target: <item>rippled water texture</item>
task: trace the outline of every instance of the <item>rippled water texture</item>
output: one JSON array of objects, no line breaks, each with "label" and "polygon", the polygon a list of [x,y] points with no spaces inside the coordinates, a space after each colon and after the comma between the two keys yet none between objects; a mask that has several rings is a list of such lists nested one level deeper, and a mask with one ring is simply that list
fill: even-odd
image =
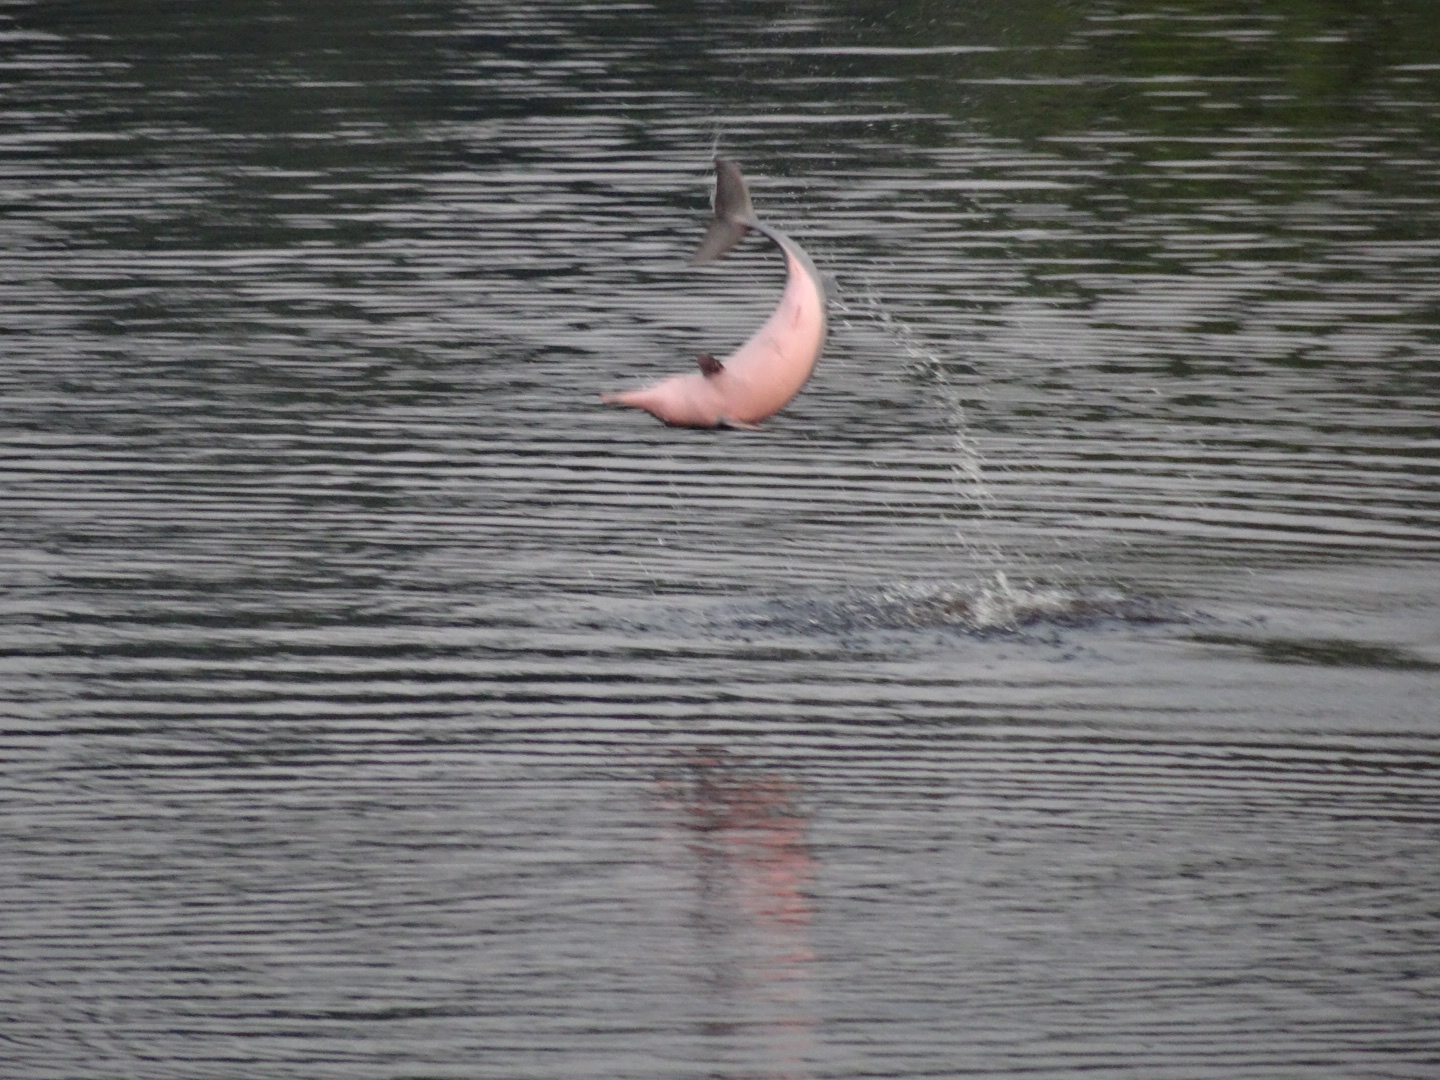
[{"label": "rippled water texture", "polygon": [[[1426,1077],[1440,1067],[1440,274],[1440,26],[1429,0],[1112,3],[519,4],[384,0],[111,4],[0,0],[0,1073],[10,1078],[770,1078],[891,1076]],[[832,275],[831,343],[808,389],[759,433],[672,430],[596,399],[736,346],[767,316],[783,280],[780,259],[756,238],[714,268],[684,266],[706,223],[708,158],[717,145],[745,166],[757,207]]]}]

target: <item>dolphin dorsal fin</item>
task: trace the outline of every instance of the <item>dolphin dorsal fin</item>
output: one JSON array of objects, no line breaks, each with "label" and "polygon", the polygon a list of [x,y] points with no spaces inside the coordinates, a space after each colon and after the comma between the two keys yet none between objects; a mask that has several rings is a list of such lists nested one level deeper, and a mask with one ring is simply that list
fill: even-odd
[{"label": "dolphin dorsal fin", "polygon": [[713,355],[702,353],[697,355],[697,363],[702,373],[707,377],[713,377],[724,371],[724,364]]}]

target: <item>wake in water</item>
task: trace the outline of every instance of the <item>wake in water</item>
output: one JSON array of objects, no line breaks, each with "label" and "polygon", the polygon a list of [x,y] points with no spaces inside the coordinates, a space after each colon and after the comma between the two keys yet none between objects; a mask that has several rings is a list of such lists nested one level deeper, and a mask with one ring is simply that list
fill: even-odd
[{"label": "wake in water", "polygon": [[850,589],[837,594],[779,598],[725,613],[735,632],[763,630],[785,634],[825,635],[864,632],[948,629],[967,634],[1011,634],[1051,627],[1062,628],[1097,626],[1107,623],[1142,624],[1177,621],[1183,617],[1179,611],[1154,599],[1131,596],[1114,589],[1082,590],[1056,585],[1011,581],[1004,573],[968,585],[952,581],[903,583],[868,589]]}]

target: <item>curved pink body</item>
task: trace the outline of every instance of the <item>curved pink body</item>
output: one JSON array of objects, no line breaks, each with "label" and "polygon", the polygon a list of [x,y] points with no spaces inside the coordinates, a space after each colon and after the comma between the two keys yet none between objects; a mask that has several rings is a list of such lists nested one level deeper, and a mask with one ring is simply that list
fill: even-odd
[{"label": "curved pink body", "polygon": [[810,376],[823,348],[827,327],[825,295],[813,265],[804,252],[780,231],[757,225],[782,247],[787,263],[787,285],[773,314],[741,348],[723,361],[723,368],[711,376],[700,371],[675,376],[646,388],[600,396],[603,402],[646,410],[668,425],[691,427],[752,426],[776,414],[795,397]]}]

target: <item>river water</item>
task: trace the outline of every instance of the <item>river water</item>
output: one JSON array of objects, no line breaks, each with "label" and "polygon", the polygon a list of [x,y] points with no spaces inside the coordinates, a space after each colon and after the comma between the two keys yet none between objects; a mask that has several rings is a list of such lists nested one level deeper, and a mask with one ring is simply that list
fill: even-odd
[{"label": "river water", "polygon": [[[494,3],[447,0],[122,5],[3,0],[0,13],[0,1069],[7,1078],[773,1078],[882,1076],[1422,1077],[1440,1068],[1440,35],[1429,1],[1311,2]],[[758,238],[711,268],[684,266],[708,219],[709,158],[717,146],[745,168],[758,211],[804,244],[832,283],[832,336],[812,383],[760,432],[674,430],[596,400],[740,343],[774,305],[783,264]]]}]

